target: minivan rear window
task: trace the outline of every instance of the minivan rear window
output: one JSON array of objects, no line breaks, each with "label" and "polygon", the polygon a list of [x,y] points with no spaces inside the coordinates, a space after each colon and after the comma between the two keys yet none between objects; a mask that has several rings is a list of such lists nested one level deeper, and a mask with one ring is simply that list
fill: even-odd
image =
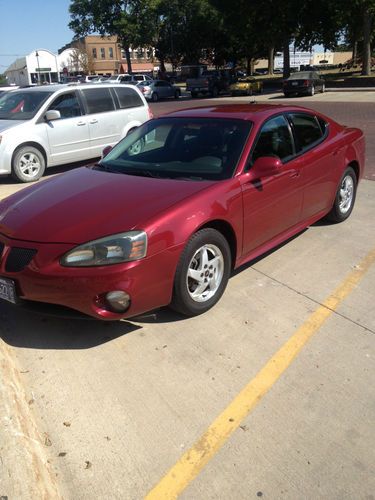
[{"label": "minivan rear window", "polygon": [[88,89],[82,90],[83,94],[85,98],[89,114],[96,113],[100,113],[104,112],[113,111],[115,108],[114,102],[109,88],[99,88]]},{"label": "minivan rear window", "polygon": [[134,89],[123,87],[125,88],[115,88],[114,90],[119,100],[120,108],[129,108],[143,106],[143,102],[137,91],[133,90]]}]

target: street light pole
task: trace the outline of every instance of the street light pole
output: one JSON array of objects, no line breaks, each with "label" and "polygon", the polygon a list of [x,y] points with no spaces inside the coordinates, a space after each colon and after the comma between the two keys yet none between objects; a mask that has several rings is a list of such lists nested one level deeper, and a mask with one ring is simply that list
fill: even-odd
[{"label": "street light pole", "polygon": [[39,58],[39,54],[37,50],[36,49],[35,55],[37,59],[38,75],[38,82],[39,86],[41,84],[40,77],[40,73]]}]

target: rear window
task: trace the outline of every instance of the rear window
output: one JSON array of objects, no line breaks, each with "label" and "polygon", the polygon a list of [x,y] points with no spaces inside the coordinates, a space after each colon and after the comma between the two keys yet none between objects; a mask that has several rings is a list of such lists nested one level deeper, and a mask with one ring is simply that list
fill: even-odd
[{"label": "rear window", "polygon": [[291,114],[290,118],[293,124],[294,131],[297,141],[298,149],[301,150],[307,148],[321,139],[323,135],[320,124],[319,123],[315,116],[310,115],[306,114]]},{"label": "rear window", "polygon": [[120,108],[129,108],[143,106],[143,102],[137,91],[130,88],[115,88],[114,90],[118,98],[119,102]]},{"label": "rear window", "polygon": [[90,113],[98,113],[112,111],[116,108],[109,88],[100,88],[88,89],[82,91],[85,98],[89,114]]}]

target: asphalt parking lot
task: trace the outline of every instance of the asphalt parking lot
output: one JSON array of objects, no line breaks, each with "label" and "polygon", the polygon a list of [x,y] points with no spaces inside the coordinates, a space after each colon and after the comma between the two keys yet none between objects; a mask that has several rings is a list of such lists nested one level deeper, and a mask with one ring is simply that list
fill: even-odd
[{"label": "asphalt parking lot", "polygon": [[[317,499],[374,499],[375,484],[374,393],[375,380],[374,313],[375,281],[375,183],[370,180],[374,167],[371,145],[366,179],[360,184],[354,211],[347,221],[336,226],[319,222],[280,247],[236,272],[231,278],[226,293],[214,309],[202,316],[186,320],[166,310],[116,323],[62,319],[29,313],[0,302],[0,394],[1,420],[0,443],[0,496],[21,499],[49,498],[80,499],[104,498],[123,499],[249,499],[254,498]],[[0,179],[0,198],[22,187]],[[311,106],[329,106],[338,101],[322,101],[328,93],[311,100]],[[369,115],[366,140],[374,142],[374,121]],[[370,113],[370,101],[354,103],[362,114]],[[348,104],[332,105],[336,113],[349,114]],[[168,109],[173,103],[156,103],[155,111]]]}]

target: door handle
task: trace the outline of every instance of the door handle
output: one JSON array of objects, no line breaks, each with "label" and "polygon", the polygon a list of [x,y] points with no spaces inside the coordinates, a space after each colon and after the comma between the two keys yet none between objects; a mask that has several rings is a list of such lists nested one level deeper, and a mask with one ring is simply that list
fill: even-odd
[{"label": "door handle", "polygon": [[82,126],[86,125],[86,122],[81,121],[77,123],[77,126]]},{"label": "door handle", "polygon": [[300,171],[298,170],[292,170],[290,174],[290,177],[293,178],[298,178],[300,175]]},{"label": "door handle", "polygon": [[96,119],[92,119],[90,122],[90,124],[93,124],[98,123],[98,120]]}]

